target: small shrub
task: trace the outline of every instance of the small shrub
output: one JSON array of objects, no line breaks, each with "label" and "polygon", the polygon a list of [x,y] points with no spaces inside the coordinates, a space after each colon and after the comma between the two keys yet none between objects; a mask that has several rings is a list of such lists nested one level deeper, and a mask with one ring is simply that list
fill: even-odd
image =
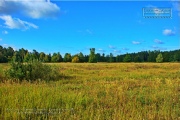
[{"label": "small shrub", "polygon": [[44,64],[43,64],[40,62],[32,62],[26,63],[16,62],[18,63],[12,62],[10,67],[7,71],[6,69],[6,77],[9,79],[17,80],[20,81],[25,80],[30,81],[41,80],[39,81],[46,80],[44,81],[57,80],[59,77],[60,79],[60,74],[58,68],[54,67]]}]

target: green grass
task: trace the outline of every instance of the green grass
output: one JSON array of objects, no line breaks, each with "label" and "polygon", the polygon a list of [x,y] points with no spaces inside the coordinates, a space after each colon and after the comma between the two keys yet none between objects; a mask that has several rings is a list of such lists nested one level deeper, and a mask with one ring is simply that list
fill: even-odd
[{"label": "green grass", "polygon": [[[29,83],[25,81],[21,83],[13,83],[11,80],[4,83],[0,83],[0,119],[40,119],[70,119],[68,120],[76,119],[89,120],[87,119],[98,120],[106,119],[125,120],[155,120],[153,119],[162,120],[176,120],[180,119],[180,63],[114,63],[100,63],[96,64],[82,63],[61,63],[57,64],[52,64],[60,67],[60,72],[67,77],[55,82],[52,81],[48,83],[42,82]],[[0,68],[6,69],[7,64],[0,64]]]}]

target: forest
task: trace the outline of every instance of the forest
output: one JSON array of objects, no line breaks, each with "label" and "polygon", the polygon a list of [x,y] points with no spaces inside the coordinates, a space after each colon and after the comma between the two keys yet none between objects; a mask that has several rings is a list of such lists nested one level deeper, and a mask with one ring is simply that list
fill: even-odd
[{"label": "forest", "polygon": [[83,53],[81,52],[74,55],[73,55],[70,53],[65,53],[65,55],[63,57],[59,52],[51,54],[46,54],[43,52],[39,52],[36,50],[34,50],[31,52],[23,48],[19,49],[20,50],[15,50],[11,47],[7,47],[0,46],[0,63],[5,63],[13,61],[16,62],[27,62],[35,60],[41,62],[51,63],[64,62],[82,63],[87,62],[91,63],[102,62],[111,62],[109,63],[116,62],[180,62],[180,49],[171,51],[162,51],[158,50],[150,51],[143,51],[135,53],[128,53],[114,56],[113,53],[107,54],[108,55],[97,53],[95,53],[95,48],[91,48],[90,50],[90,54],[88,55],[83,55]]}]

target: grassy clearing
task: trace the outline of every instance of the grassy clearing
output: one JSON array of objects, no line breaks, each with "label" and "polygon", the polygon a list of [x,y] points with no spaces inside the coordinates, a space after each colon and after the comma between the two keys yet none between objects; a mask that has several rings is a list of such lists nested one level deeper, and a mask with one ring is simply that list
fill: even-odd
[{"label": "grassy clearing", "polygon": [[[135,120],[135,119],[142,120],[166,119],[168,120],[172,119],[176,120],[180,119],[180,63],[163,63],[159,64],[155,63],[114,63],[110,64],[104,63],[93,64],[85,63],[60,63],[58,64],[52,64],[60,67],[60,72],[64,75],[69,76],[68,80],[64,78],[63,79],[55,82],[52,81],[48,83],[43,82],[31,83],[26,82],[18,83],[7,82],[5,83],[0,83],[0,119],[78,119],[100,119]],[[0,64],[0,68],[5,68],[7,65]]]}]

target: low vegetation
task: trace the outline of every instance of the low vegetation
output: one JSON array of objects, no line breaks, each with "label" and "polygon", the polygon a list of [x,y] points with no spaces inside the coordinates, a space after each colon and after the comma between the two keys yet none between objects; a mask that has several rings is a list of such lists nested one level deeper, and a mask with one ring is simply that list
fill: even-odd
[{"label": "low vegetation", "polygon": [[41,81],[48,81],[57,80],[61,77],[60,74],[59,69],[57,67],[53,67],[45,64],[41,64],[43,63],[37,61],[33,61],[33,62],[24,63],[20,62],[13,62],[10,64],[10,68],[8,68],[5,72],[6,78],[7,80],[11,80],[21,82],[24,80],[31,81],[29,82],[38,81],[36,80]]},{"label": "low vegetation", "polygon": [[[20,83],[9,81],[0,83],[0,119],[38,119],[36,120],[45,119],[67,119],[71,120],[73,119],[82,120],[90,119],[99,120],[97,119],[138,120],[176,120],[180,119],[180,63],[103,63],[55,63],[53,64],[47,64],[52,67],[55,66],[59,68],[58,72],[66,76],[68,76],[72,79],[59,78],[59,81],[41,82],[36,83],[36,82],[31,83],[27,81],[23,81]],[[7,69],[7,64],[0,64],[1,69]]]}]

